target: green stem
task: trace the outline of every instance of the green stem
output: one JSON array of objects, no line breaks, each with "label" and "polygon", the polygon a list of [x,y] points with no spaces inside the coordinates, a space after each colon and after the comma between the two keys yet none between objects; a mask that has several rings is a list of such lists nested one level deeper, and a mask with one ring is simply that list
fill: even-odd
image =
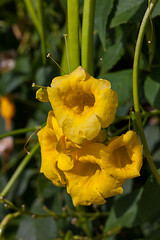
[{"label": "green stem", "polygon": [[43,63],[44,64],[46,64],[46,48],[45,35],[45,31],[44,16],[44,8],[43,3],[45,3],[41,0],[38,0],[36,1],[37,5],[37,10],[39,23],[40,29],[41,46],[42,57]]},{"label": "green stem", "polygon": [[7,184],[3,190],[2,189],[1,196],[3,196],[4,197],[8,192],[11,188],[14,183],[17,179],[25,167],[31,159],[34,154],[36,153],[39,148],[39,143],[37,143],[31,151],[29,155],[26,155],[24,159],[22,161],[18,167],[15,171],[14,173]]},{"label": "green stem", "polygon": [[145,30],[151,13],[157,2],[157,0],[153,0],[149,5],[143,18],[140,28],[137,40],[135,51],[133,69],[133,93],[134,105],[136,120],[140,136],[143,146],[145,154],[146,157],[149,164],[150,168],[154,175],[158,183],[160,184],[160,176],[154,163],[148,147],[146,139],[144,133],[143,126],[141,118],[140,107],[138,93],[138,76],[139,62],[140,54],[142,46]]},{"label": "green stem", "polygon": [[46,124],[45,122],[42,126],[38,126],[31,128],[24,128],[12,131],[4,134],[0,135],[0,140],[8,136],[13,136],[29,132],[39,130],[45,126]]},{"label": "green stem", "polygon": [[71,72],[77,68],[80,64],[79,47],[79,1],[77,0],[69,0],[67,1],[68,17],[68,38],[69,56],[70,68]]},{"label": "green stem", "polygon": [[83,15],[82,34],[82,48],[81,55],[82,53],[81,59],[82,57],[82,65],[92,76],[93,74],[93,38],[94,22],[95,4],[95,0],[85,0],[84,3]]},{"label": "green stem", "polygon": [[1,237],[4,231],[8,224],[11,220],[20,216],[22,214],[19,212],[15,212],[17,213],[14,213],[6,215],[0,224],[0,237]]},{"label": "green stem", "polygon": [[2,139],[8,136],[13,136],[21,134],[28,132],[34,131],[40,128],[41,127],[36,127],[32,128],[24,128],[12,131],[4,134],[0,135],[0,139]]}]

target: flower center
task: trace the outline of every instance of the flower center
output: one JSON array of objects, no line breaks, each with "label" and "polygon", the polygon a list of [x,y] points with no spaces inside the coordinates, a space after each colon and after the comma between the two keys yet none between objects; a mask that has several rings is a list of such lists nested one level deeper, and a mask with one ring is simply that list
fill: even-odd
[{"label": "flower center", "polygon": [[115,150],[114,149],[113,155],[114,163],[117,168],[124,168],[127,164],[131,164],[132,162],[129,156],[127,149],[125,147],[121,147],[119,148]]},{"label": "flower center", "polygon": [[95,102],[95,98],[93,94],[89,94],[84,92],[78,91],[72,92],[74,91],[70,91],[66,93],[63,99],[64,103],[68,108],[72,108],[72,109],[75,113],[79,114],[83,112],[85,108],[89,108],[93,107]]}]

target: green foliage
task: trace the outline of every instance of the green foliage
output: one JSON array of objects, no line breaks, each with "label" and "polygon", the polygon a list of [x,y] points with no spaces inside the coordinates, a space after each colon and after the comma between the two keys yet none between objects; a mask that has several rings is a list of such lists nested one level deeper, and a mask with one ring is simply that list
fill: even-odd
[{"label": "green foliage", "polygon": [[[150,171],[145,159],[141,172],[141,176],[133,180],[129,180],[125,183],[124,192],[121,196],[109,198],[103,206],[93,206],[81,208],[74,208],[70,197],[64,188],[59,188],[53,185],[43,174],[39,173],[41,161],[40,151],[36,151],[34,155],[20,175],[6,196],[9,205],[0,198],[0,222],[9,214],[21,211],[22,215],[7,222],[3,235],[0,239],[5,240],[29,240],[75,239],[88,240],[96,240],[101,239],[106,240],[159,240],[160,232],[160,188]],[[1,15],[0,42],[0,96],[9,94],[14,101],[16,108],[16,114],[12,121],[12,130],[22,129],[21,133],[14,136],[14,148],[7,154],[0,157],[0,190],[2,191],[25,156],[24,146],[27,140],[46,120],[48,111],[52,109],[49,103],[40,103],[35,98],[36,88],[32,88],[32,83],[42,86],[49,86],[53,78],[60,75],[60,69],[49,59],[43,60],[48,50],[57,62],[61,64],[64,51],[64,43],[63,34],[67,32],[67,1],[60,0],[56,1],[47,0],[43,1],[36,1],[34,7],[32,4],[33,16],[28,10],[24,1],[0,0]],[[118,135],[122,134],[128,129],[130,108],[134,109],[132,97],[132,83],[134,51],[140,23],[146,10],[148,1],[140,0],[131,0],[127,1],[119,0],[96,0],[95,8],[94,41],[94,78],[104,78],[110,81],[113,89],[118,93],[119,104],[115,121],[113,125],[109,130],[109,134]],[[156,6],[152,13],[153,31],[152,44],[147,44],[151,37],[151,22],[148,23],[140,57],[139,88],[140,103],[142,107],[142,116],[147,142],[152,156],[158,168],[160,165],[160,121],[159,117],[160,111],[160,53],[159,49],[160,1],[158,1]],[[26,146],[27,151],[31,151],[37,143],[37,137],[35,133]],[[79,25],[82,26],[83,1],[79,1]],[[0,134],[7,133],[4,120],[0,115]],[[31,127],[33,131],[24,131]],[[81,43],[81,28],[79,32]],[[101,65],[100,58],[104,59]],[[42,10],[40,3],[44,4]],[[36,20],[33,20],[35,12]],[[35,1],[27,1],[32,3]]]}]

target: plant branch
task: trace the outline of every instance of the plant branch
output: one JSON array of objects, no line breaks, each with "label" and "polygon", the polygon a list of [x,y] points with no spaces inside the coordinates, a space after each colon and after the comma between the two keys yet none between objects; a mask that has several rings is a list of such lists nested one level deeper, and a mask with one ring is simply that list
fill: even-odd
[{"label": "plant branch", "polygon": [[68,17],[68,40],[69,54],[69,58],[70,68],[71,72],[77,68],[80,64],[79,47],[79,1],[75,0],[69,0],[67,1]]},{"label": "plant branch", "polygon": [[94,74],[93,69],[93,37],[94,23],[95,5],[95,0],[85,0],[84,3],[83,15],[82,34],[82,52],[81,50],[82,57],[81,55],[82,61],[82,67],[83,67],[92,75]]},{"label": "plant branch", "polygon": [[136,120],[139,132],[140,137],[144,148],[145,155],[149,164],[150,168],[156,179],[159,184],[160,184],[160,176],[154,163],[148,147],[146,139],[144,133],[143,126],[141,118],[140,107],[138,93],[138,78],[139,62],[140,54],[142,46],[144,35],[148,21],[149,21],[149,17],[151,13],[157,2],[157,0],[152,0],[154,1],[151,1],[146,11],[141,24],[137,40],[136,45],[134,58],[133,69],[133,93],[134,105]]},{"label": "plant branch", "polygon": [[12,176],[9,181],[4,188],[1,193],[1,196],[4,197],[8,192],[10,190],[14,183],[17,179],[27,164],[31,159],[34,154],[36,153],[39,148],[39,143],[37,143],[31,151],[29,155],[26,155],[18,167],[15,171],[13,175]]}]

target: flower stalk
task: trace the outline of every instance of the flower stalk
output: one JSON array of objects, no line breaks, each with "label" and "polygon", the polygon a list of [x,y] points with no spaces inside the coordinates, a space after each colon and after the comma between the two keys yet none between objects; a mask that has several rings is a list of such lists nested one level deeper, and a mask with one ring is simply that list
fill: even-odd
[{"label": "flower stalk", "polygon": [[67,1],[68,17],[68,40],[69,54],[69,58],[70,70],[71,72],[77,68],[80,64],[79,47],[79,4],[77,0],[69,0]]},{"label": "flower stalk", "polygon": [[149,18],[149,17],[155,6],[157,2],[157,0],[152,0],[154,1],[151,1],[147,9],[142,21],[139,32],[136,44],[134,59],[133,68],[133,93],[134,105],[136,120],[139,132],[140,137],[143,144],[145,155],[151,170],[155,177],[158,183],[160,184],[160,176],[154,163],[148,147],[144,132],[141,117],[140,107],[138,93],[138,80],[139,64],[140,54],[142,46],[144,36],[147,24],[148,24]]},{"label": "flower stalk", "polygon": [[84,3],[83,17],[82,34],[82,49],[81,51],[82,65],[92,76],[93,74],[93,38],[94,22],[95,4],[95,0],[85,0]]}]

